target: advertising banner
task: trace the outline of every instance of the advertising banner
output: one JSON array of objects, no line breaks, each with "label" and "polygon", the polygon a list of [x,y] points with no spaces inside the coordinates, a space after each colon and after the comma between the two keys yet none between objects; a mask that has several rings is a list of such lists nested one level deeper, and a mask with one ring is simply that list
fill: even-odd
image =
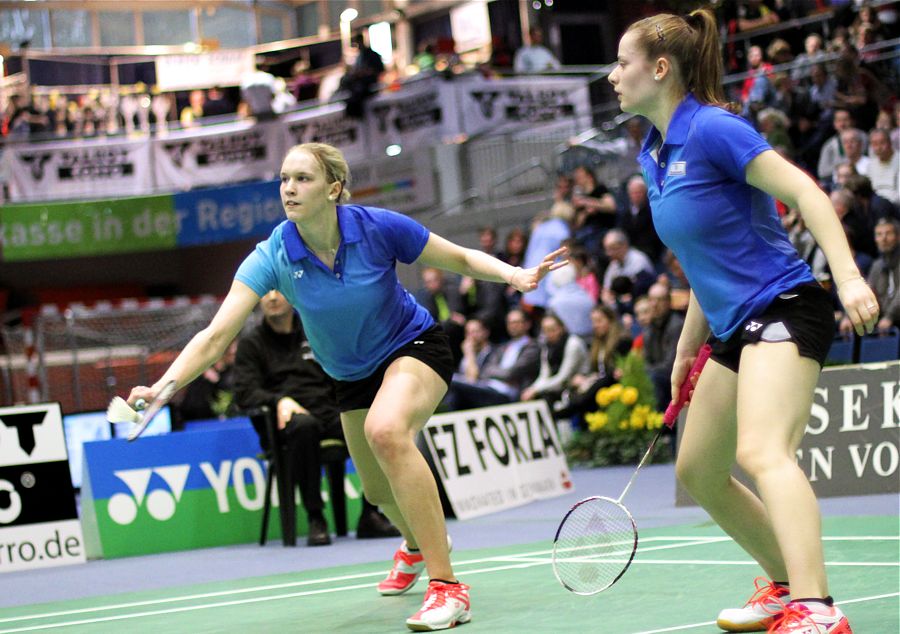
[{"label": "advertising banner", "polygon": [[103,139],[99,139],[10,146],[3,154],[4,170],[9,179],[10,199],[15,202],[110,196],[124,196],[145,194],[152,190],[152,171],[149,143],[143,139]]},{"label": "advertising banner", "polygon": [[160,189],[172,191],[187,190],[198,187],[256,180],[271,180],[278,174],[285,149],[284,126],[280,121],[255,124],[252,120],[247,120],[174,132],[165,137],[153,139],[154,173],[157,185]]},{"label": "advertising banner", "polygon": [[458,132],[455,102],[452,96],[452,88],[439,81],[424,80],[413,84],[396,93],[382,93],[367,102],[366,127],[369,132],[369,148],[371,155],[379,156],[391,145],[397,145],[406,150],[421,147],[427,147],[442,141],[444,137],[455,136]]},{"label": "advertising banner", "polygon": [[384,208],[404,212],[420,211],[436,204],[437,200],[434,175],[431,170],[430,150],[426,148],[419,149],[412,148],[395,157],[388,157],[351,164],[352,181],[351,186],[352,198],[351,203]]},{"label": "advertising banner", "polygon": [[345,106],[341,104],[326,104],[313,109],[300,111],[283,116],[281,120],[287,127],[289,145],[313,142],[327,143],[340,149],[349,163],[363,160],[369,156],[364,124],[362,120],[352,118],[345,115]]},{"label": "advertising banner", "polygon": [[60,406],[56,403],[0,408],[0,545],[0,573],[85,562],[84,542],[79,523],[69,469]]},{"label": "advertising banner", "polygon": [[156,84],[161,91],[176,91],[217,86],[231,86],[238,85],[245,74],[253,73],[256,69],[254,51],[233,49],[199,54],[161,55],[155,57]]},{"label": "advertising banner", "polygon": [[[798,463],[807,475],[817,496],[827,497],[891,493],[900,493],[900,361],[894,362],[825,368],[820,376],[804,438],[797,452]],[[695,504],[686,492],[678,485],[676,501],[680,506]],[[749,485],[753,485],[744,473],[737,468],[734,475]]]},{"label": "advertising banner", "polygon": [[[241,429],[222,429],[143,437],[132,443],[122,439],[84,443],[85,475],[82,485],[82,512],[89,557],[107,558],[253,542],[259,538],[264,503],[265,467],[259,459],[260,449],[257,434],[250,427]],[[358,480],[347,488],[348,517],[353,525],[361,507]],[[305,534],[307,529],[305,513],[298,504],[298,534]],[[280,536],[279,521],[273,516],[270,521],[271,535]],[[273,509],[277,509],[277,487],[273,487]]]},{"label": "advertising banner", "polygon": [[426,445],[457,519],[467,519],[522,505],[534,500],[564,495],[574,490],[569,471],[555,423],[544,401],[532,401],[435,415],[429,420],[422,433]]},{"label": "advertising banner", "polygon": [[7,205],[0,208],[0,237],[2,241],[2,259],[6,262],[77,257],[167,249],[175,247],[178,221],[172,209],[172,196],[165,195],[92,201],[63,202],[25,205]]},{"label": "advertising banner", "polygon": [[266,238],[276,225],[285,219],[279,192],[279,182],[275,180],[220,188],[210,188],[175,194],[174,199],[175,212],[179,221],[178,246],[189,246],[229,242],[251,237]]},{"label": "advertising banner", "polygon": [[581,78],[541,77],[539,81],[534,79],[506,80],[500,81],[473,77],[460,84],[456,94],[462,116],[462,132],[470,136],[489,131],[495,133],[522,129],[523,125],[558,123],[568,120],[579,124],[579,129],[590,126],[591,110],[587,81]]}]

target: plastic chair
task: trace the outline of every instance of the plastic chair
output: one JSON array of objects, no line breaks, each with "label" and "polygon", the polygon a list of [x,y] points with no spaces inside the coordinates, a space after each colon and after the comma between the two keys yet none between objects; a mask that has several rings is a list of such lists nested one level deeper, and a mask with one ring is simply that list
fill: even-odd
[{"label": "plastic chair", "polygon": [[[268,450],[264,452],[263,457],[267,463],[267,474],[259,545],[266,545],[271,504],[272,485],[277,481],[280,504],[279,508],[283,542],[285,546],[296,546],[296,518],[295,485],[290,479],[287,464],[288,458],[285,445],[278,441],[277,419],[273,410],[265,405],[246,414],[252,418],[262,417],[268,440]],[[337,536],[346,536],[348,532],[347,525],[346,497],[344,490],[345,464],[349,453],[344,441],[336,439],[323,439],[320,444],[320,459],[327,475],[332,513]]]},{"label": "plastic chair", "polygon": [[900,355],[900,331],[896,328],[891,328],[885,333],[877,333],[863,337],[860,344],[860,349],[859,362],[863,363],[887,361],[897,360]]},{"label": "plastic chair", "polygon": [[837,336],[833,341],[828,353],[826,360],[826,364],[836,365],[839,364],[849,364],[853,362],[854,342],[854,337]]}]

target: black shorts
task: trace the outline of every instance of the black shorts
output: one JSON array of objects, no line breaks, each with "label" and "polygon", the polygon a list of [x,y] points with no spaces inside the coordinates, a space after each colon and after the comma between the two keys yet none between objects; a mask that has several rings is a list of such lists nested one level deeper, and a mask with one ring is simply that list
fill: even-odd
[{"label": "black shorts", "polygon": [[424,363],[434,370],[444,381],[449,386],[455,367],[448,337],[439,325],[435,325],[395,351],[381,363],[370,376],[356,381],[335,381],[338,404],[341,412],[369,408],[381,386],[386,369],[395,360],[401,357],[412,357]]},{"label": "black shorts", "polygon": [[800,356],[814,359],[823,366],[835,334],[835,324],[831,294],[815,282],[808,282],[797,286],[781,294],[760,314],[746,320],[728,340],[723,342],[712,336],[709,341],[712,347],[712,358],[735,372],[739,370],[741,352],[744,346],[762,341],[767,342],[791,341],[797,345]]}]

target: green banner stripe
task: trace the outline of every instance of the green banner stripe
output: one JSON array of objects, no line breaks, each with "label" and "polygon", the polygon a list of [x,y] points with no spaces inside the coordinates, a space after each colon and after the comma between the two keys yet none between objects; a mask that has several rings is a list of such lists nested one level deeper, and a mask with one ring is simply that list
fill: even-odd
[{"label": "green banner stripe", "polygon": [[7,205],[0,208],[0,227],[3,245],[2,258],[6,262],[52,259],[157,250],[175,247],[178,227],[172,194],[111,200],[85,201],[23,205]]}]

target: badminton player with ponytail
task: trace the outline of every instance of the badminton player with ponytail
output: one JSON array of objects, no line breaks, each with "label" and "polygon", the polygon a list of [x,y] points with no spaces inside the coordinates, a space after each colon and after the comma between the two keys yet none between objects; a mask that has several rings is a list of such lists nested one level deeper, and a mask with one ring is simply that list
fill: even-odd
[{"label": "badminton player with ponytail", "polygon": [[436,483],[413,439],[443,398],[454,370],[448,339],[427,311],[399,284],[396,261],[440,268],[478,279],[507,283],[520,292],[532,291],[547,273],[567,264],[564,248],[549,254],[538,266],[527,269],[511,266],[483,252],[459,246],[440,237],[406,216],[387,210],[348,204],[349,167],[340,151],[326,144],[310,143],[293,147],[282,162],[280,193],[287,219],[244,260],[222,305],[210,324],[193,338],[154,386],[133,388],[127,402],[133,406],[141,399],[149,403],[172,380],[181,389],[219,358],[263,296],[273,289],[280,291],[299,312],[313,352],[323,369],[337,381],[337,394],[346,441],[368,500],[382,509],[406,539],[394,557],[394,569],[377,587],[382,595],[398,595],[410,590],[426,569],[430,580],[422,608],[405,622],[416,632],[445,629],[470,620],[469,588],[457,580],[450,563],[448,540]]},{"label": "badminton player with ponytail", "polygon": [[[746,121],[728,112],[723,95],[718,28],[711,10],[701,9],[684,16],[664,14],[645,18],[630,26],[619,42],[617,65],[609,77],[623,111],[645,116],[653,125],[638,159],[648,186],[653,219],[659,235],[680,261],[692,288],[685,324],[678,343],[671,384],[680,387],[699,349],[709,336],[713,354],[695,385],[675,470],[683,485],[721,527],[758,562],[769,578],[757,580],[757,592],[744,607],[722,610],[717,625],[728,631],[768,631],[783,634],[851,634],[849,622],[829,595],[824,566],[817,500],[794,456],[810,414],[813,393],[835,329],[830,297],[816,282],[787,239],[774,208],[773,197],[798,210],[826,256],[845,309],[859,335],[871,331],[878,317],[878,302],[857,269],[839,221],[828,198],[806,174],[775,152]],[[753,478],[758,496],[730,476],[735,461]]]}]

